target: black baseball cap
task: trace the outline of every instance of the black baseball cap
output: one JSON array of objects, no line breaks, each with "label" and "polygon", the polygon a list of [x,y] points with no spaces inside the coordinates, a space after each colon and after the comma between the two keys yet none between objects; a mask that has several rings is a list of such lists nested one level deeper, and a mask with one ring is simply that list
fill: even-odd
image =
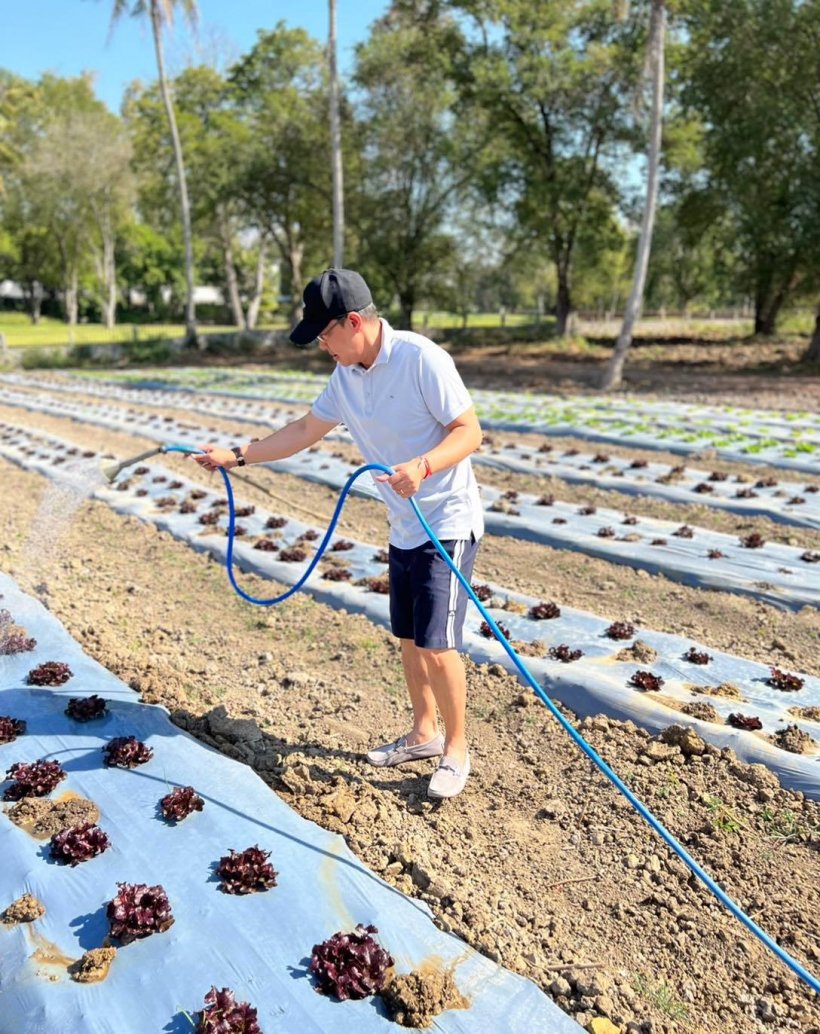
[{"label": "black baseball cap", "polygon": [[290,334],[290,340],[298,345],[306,345],[313,341],[333,319],[338,319],[350,312],[360,310],[373,303],[371,293],[363,277],[353,270],[338,268],[329,268],[309,282],[303,291],[304,311],[302,320],[295,326]]}]

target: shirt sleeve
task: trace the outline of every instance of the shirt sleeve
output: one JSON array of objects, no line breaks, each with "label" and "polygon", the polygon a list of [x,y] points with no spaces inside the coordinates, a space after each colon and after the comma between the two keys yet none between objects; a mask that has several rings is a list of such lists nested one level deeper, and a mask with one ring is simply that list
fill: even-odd
[{"label": "shirt sleeve", "polygon": [[338,394],[336,390],[336,377],[332,375],[325,388],[312,404],[311,411],[316,418],[324,422],[336,424],[342,422],[342,416],[340,412]]},{"label": "shirt sleeve", "polygon": [[446,426],[473,406],[473,402],[451,356],[439,346],[435,346],[420,353],[419,381],[421,393],[430,412],[442,425]]}]

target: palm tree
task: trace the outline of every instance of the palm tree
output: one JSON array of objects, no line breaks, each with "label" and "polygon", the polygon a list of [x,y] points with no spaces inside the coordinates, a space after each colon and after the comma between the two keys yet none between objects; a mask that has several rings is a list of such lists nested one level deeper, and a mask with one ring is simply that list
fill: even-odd
[{"label": "palm tree", "polygon": [[634,325],[641,310],[656,210],[661,143],[664,83],[665,0],[652,0],[649,32],[648,51],[651,80],[652,100],[647,157],[647,175],[646,196],[632,286],[625,310],[623,324],[612,356],[605,372],[601,387],[605,390],[614,388],[620,385],[627,352],[631,344]]},{"label": "palm tree", "polygon": [[343,190],[343,178],[336,50],[336,0],[329,0],[329,34],[328,47],[330,120],[332,163],[333,218],[333,264],[337,269],[343,265],[344,215]]},{"label": "palm tree", "polygon": [[179,188],[185,252],[187,298],[185,311],[186,343],[199,346],[196,323],[194,296],[194,272],[190,208],[182,149],[166,74],[162,40],[162,26],[173,22],[174,7],[181,7],[190,24],[195,24],[197,15],[196,0],[113,0],[111,25],[114,25],[130,5],[130,16],[141,17],[147,13],[150,18],[158,69],[161,94],[165,107],[172,139]]}]

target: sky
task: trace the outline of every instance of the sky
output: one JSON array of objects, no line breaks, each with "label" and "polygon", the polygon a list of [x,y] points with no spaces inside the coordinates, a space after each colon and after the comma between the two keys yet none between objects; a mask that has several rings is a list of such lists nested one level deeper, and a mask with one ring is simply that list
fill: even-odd
[{"label": "sky", "polygon": [[[109,35],[112,0],[0,0],[0,67],[34,81],[47,71],[67,78],[89,71],[94,72],[96,95],[117,113],[126,87],[134,78],[148,83],[158,76],[148,18],[134,19],[124,14]],[[302,27],[321,42],[327,40],[329,0],[198,0],[198,29],[193,37],[181,15],[176,16],[173,29],[164,39],[168,71],[172,75],[191,63],[208,63],[223,68],[253,46],[259,29],[272,29],[281,19],[291,28]],[[370,24],[387,10],[390,0],[337,0],[337,48],[341,74],[352,67],[354,45],[366,38]]]}]

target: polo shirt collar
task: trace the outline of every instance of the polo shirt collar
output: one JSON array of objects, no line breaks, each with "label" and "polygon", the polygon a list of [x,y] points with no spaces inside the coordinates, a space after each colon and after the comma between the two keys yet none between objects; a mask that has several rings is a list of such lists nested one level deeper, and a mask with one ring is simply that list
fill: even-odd
[{"label": "polo shirt collar", "polygon": [[379,365],[388,363],[390,359],[394,345],[394,332],[392,328],[384,318],[380,319],[381,327],[381,345],[376,358],[371,366],[366,369],[358,364],[355,368],[361,374],[365,375]]}]

